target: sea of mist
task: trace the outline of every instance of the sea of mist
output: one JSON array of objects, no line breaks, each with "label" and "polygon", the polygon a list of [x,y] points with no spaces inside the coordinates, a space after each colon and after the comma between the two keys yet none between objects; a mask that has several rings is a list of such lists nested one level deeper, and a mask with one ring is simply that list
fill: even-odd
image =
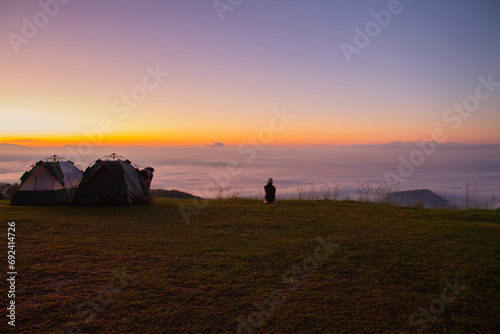
[{"label": "sea of mist", "polygon": [[[387,175],[397,176],[400,180],[399,190],[429,189],[451,201],[460,204],[464,201],[465,185],[477,186],[476,195],[480,201],[489,200],[493,194],[500,195],[500,145],[475,145],[420,143],[395,143],[383,145],[342,146],[307,146],[279,147],[275,146],[245,147],[217,145],[194,147],[114,147],[96,146],[85,149],[71,146],[37,148],[0,143],[0,182],[16,183],[26,169],[37,161],[50,155],[57,154],[74,161],[83,169],[98,158],[111,153],[123,155],[141,168],[151,166],[155,168],[152,188],[180,190],[204,197],[215,196],[214,183],[218,182],[226,195],[237,193],[246,197],[263,197],[263,187],[270,176],[274,179],[278,198],[298,198],[298,188],[340,183],[342,197],[357,198],[357,182],[373,183],[384,180]],[[422,149],[425,144],[428,150]],[[86,154],[75,154],[79,151]]]}]

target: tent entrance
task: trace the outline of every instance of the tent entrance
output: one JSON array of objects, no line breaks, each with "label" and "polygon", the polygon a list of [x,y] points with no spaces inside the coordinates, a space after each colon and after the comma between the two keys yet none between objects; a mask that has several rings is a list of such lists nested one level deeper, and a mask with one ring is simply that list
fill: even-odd
[{"label": "tent entrance", "polygon": [[64,189],[63,185],[59,182],[56,179],[46,168],[42,166],[35,171],[20,187],[17,191],[51,191]]}]

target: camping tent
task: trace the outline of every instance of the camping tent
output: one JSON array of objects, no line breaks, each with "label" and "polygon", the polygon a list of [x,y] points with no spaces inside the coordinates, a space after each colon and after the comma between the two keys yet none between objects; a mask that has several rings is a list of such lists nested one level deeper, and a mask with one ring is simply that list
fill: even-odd
[{"label": "camping tent", "polygon": [[80,181],[82,177],[82,170],[72,162],[61,157],[55,155],[39,161],[23,174],[20,180],[20,185],[11,202],[12,205],[51,205],[68,204],[71,196]]},{"label": "camping tent", "polygon": [[151,201],[152,197],[143,180],[138,168],[125,158],[113,153],[113,154],[97,160],[86,169],[79,185],[75,192],[74,196],[71,203],[81,205],[117,205],[122,204],[127,205],[139,203],[143,203]]}]

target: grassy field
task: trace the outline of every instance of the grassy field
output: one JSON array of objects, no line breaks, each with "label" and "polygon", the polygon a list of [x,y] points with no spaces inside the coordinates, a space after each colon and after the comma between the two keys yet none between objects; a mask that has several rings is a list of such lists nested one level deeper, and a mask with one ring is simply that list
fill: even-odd
[{"label": "grassy field", "polygon": [[5,201],[0,202],[1,261],[5,277],[7,270],[7,222],[16,221],[16,327],[7,324],[8,285],[5,280],[1,287],[0,332],[5,333],[352,333],[500,333],[500,310],[499,299],[500,211],[472,210],[465,211],[404,208],[369,203],[318,201],[282,201],[276,205],[265,205],[250,199],[214,200],[191,216],[187,225],[178,206],[193,207],[193,200],[159,199],[155,203],[125,207],[12,207]]}]

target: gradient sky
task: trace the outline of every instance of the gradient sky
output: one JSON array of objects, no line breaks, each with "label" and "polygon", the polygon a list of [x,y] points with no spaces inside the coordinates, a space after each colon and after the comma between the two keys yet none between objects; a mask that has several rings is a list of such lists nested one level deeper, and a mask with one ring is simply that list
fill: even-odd
[{"label": "gradient sky", "polygon": [[[274,133],[270,145],[311,144],[369,144],[430,139],[434,128],[443,128],[449,142],[476,143],[500,143],[500,87],[455,129],[442,118],[445,111],[474,93],[481,76],[500,82],[500,1],[400,1],[401,13],[392,15],[391,22],[348,62],[339,45],[343,42],[354,45],[355,27],[365,28],[366,23],[375,20],[369,12],[387,9],[389,1],[291,1],[245,0],[224,13],[222,21],[211,1],[129,1],[73,0],[59,7],[57,13],[31,37],[14,47],[12,41],[14,35],[23,36],[23,25],[45,18],[39,1],[0,1],[0,141],[34,146],[76,144],[85,139],[85,132],[93,133],[95,144],[196,145],[220,142],[237,145],[262,132],[274,117],[273,109],[285,110],[296,116],[282,131]],[[170,74],[126,115],[112,110],[112,104],[127,94],[142,83],[148,68],[157,68]],[[103,119],[114,129],[105,133],[101,142],[95,133]],[[42,0],[42,4],[56,1]]]}]

